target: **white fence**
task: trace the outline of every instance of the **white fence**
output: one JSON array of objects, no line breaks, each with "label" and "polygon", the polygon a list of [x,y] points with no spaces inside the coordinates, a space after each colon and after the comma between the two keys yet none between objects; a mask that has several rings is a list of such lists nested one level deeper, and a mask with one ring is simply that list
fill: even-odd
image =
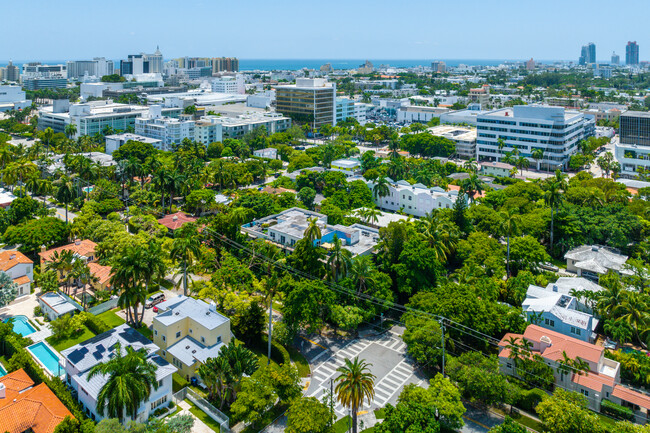
[{"label": "white fence", "polygon": [[185,387],[173,395],[174,404],[178,404],[187,398],[216,422],[220,425],[220,433],[230,433],[229,422],[229,418],[197,393],[188,387]]}]

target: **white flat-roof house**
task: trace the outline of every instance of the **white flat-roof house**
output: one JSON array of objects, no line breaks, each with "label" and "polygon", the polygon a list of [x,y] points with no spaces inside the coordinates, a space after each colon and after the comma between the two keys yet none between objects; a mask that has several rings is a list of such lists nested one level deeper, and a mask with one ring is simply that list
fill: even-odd
[{"label": "white flat-roof house", "polygon": [[[389,194],[383,197],[375,196],[373,191],[373,200],[378,207],[396,212],[401,211],[412,216],[422,217],[430,213],[435,209],[445,209],[452,208],[458,196],[458,191],[446,191],[439,187],[435,187],[429,188],[422,184],[418,183],[412,185],[406,181],[402,180],[395,182],[388,178],[389,184]],[[370,181],[367,183],[372,192],[374,186],[374,182]]]},{"label": "white flat-roof house", "polygon": [[113,355],[116,343],[121,343],[123,354],[128,346],[135,350],[144,349],[147,353],[147,362],[156,366],[156,379],[158,383],[158,389],[152,389],[149,398],[144,402],[140,404],[134,421],[145,422],[157,408],[167,406],[172,400],[172,375],[178,369],[156,354],[160,348],[134,329],[124,324],[60,352],[62,356],[61,366],[66,372],[65,382],[78,393],[78,398],[88,416],[97,422],[105,417],[97,412],[97,400],[100,390],[107,381],[107,376],[97,375],[88,381],[88,374],[91,368],[103,362],[110,360]]},{"label": "white flat-roof house", "polygon": [[77,306],[67,300],[64,296],[57,292],[46,292],[38,298],[38,303],[41,308],[43,313],[51,320],[55,320],[66,315],[73,315],[79,310]]},{"label": "white flat-roof house", "polygon": [[107,154],[112,155],[112,153],[118,149],[128,141],[133,141],[152,144],[156,148],[160,149],[162,146],[162,140],[148,137],[141,135],[130,133],[123,133],[117,134],[109,135],[105,137],[105,150]]},{"label": "white flat-roof house", "polygon": [[361,168],[361,164],[359,160],[355,159],[340,159],[331,162],[331,171],[338,171],[343,173],[348,177],[356,175],[360,173]]},{"label": "white flat-roof house", "polygon": [[611,270],[620,274],[625,274],[630,272],[623,267],[629,257],[620,254],[616,251],[605,246],[591,245],[583,245],[567,252],[564,257],[567,261],[567,271],[574,272],[579,276],[584,277],[593,281],[598,281],[600,276]]},{"label": "white flat-roof house", "polygon": [[278,214],[265,217],[243,226],[242,229],[252,237],[265,239],[292,248],[304,235],[305,231],[309,225],[309,219],[316,218],[321,231],[322,238],[314,240],[314,244],[327,248],[335,235],[341,240],[344,248],[350,251],[353,256],[371,254],[379,240],[379,233],[377,229],[360,224],[355,224],[348,226],[327,224],[327,215],[294,207],[286,210]]},{"label": "white flat-roof house", "polygon": [[277,159],[277,149],[273,148],[262,148],[264,149],[260,149],[253,151],[253,155],[257,157],[272,159]]}]

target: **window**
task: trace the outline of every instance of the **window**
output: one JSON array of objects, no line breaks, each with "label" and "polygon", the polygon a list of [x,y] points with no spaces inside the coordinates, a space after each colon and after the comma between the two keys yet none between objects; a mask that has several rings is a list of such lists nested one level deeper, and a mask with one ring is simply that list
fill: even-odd
[{"label": "window", "polygon": [[166,336],[162,336],[162,341],[165,342],[166,340]]},{"label": "window", "polygon": [[166,351],[163,350],[162,353],[163,358],[166,354]]},{"label": "window", "polygon": [[553,327],[554,327],[554,320],[546,318],[545,319],[545,324],[550,326]]},{"label": "window", "polygon": [[510,369],[512,368],[512,364],[508,362],[507,364],[506,362],[506,366],[509,370]]},{"label": "window", "polygon": [[205,343],[205,337],[202,336],[201,338],[201,342],[204,343]]},{"label": "window", "polygon": [[581,394],[582,394],[587,397],[589,396],[589,391],[582,389],[581,390]]},{"label": "window", "polygon": [[222,342],[222,338],[223,337],[219,336],[217,338],[217,344],[221,343]]},{"label": "window", "polygon": [[167,396],[163,396],[163,397],[151,403],[151,410],[153,410],[159,406],[167,402]]},{"label": "window", "polygon": [[193,332],[192,328],[190,328],[189,331],[190,334],[194,333]]},{"label": "window", "polygon": [[179,330],[176,334],[176,338],[180,338],[181,334],[181,333]]},{"label": "window", "polygon": [[154,330],[154,335],[157,336],[158,334],[157,330]]}]

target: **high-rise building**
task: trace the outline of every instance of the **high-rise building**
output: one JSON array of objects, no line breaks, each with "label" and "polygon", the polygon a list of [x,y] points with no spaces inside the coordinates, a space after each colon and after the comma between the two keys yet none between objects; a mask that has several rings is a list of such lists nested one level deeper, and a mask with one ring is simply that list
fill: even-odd
[{"label": "high-rise building", "polygon": [[221,72],[239,72],[239,64],[238,59],[233,57],[231,58],[222,57],[220,58],[215,58],[211,59],[212,63],[212,68],[213,74]]},{"label": "high-rise building", "polygon": [[28,78],[67,78],[67,70],[66,65],[61,64],[53,65],[44,65],[39,62],[31,62],[22,65],[22,75],[23,79]]},{"label": "high-rise building", "polygon": [[435,61],[431,63],[432,72],[437,73],[442,73],[446,72],[446,65],[444,61]]},{"label": "high-rise building", "polygon": [[0,68],[0,79],[14,82],[18,82],[20,77],[20,70],[17,66],[13,65],[12,61],[9,61],[7,66],[3,68]]},{"label": "high-rise building", "polygon": [[298,78],[295,85],[285,85],[276,87],[276,107],[277,111],[290,117],[297,122],[309,124],[313,129],[317,129],[323,125],[336,125],[336,84],[327,82],[325,79],[320,79]]},{"label": "high-rise building", "polygon": [[579,60],[579,64],[582,65],[596,63],[596,45],[592,42],[590,42],[586,45],[582,46],[581,51],[581,55]]},{"label": "high-rise building", "polygon": [[629,41],[626,46],[626,65],[639,65],[639,47],[636,41]]},{"label": "high-rise building", "polygon": [[[595,134],[595,119],[581,112],[566,110],[562,107],[557,107],[534,105],[519,105],[514,107],[485,112],[477,116],[477,141],[478,159],[488,161],[500,161],[510,152],[516,149],[533,164],[538,163],[542,167],[550,169],[566,168],[571,155],[577,153],[579,141]],[[537,149],[543,152],[541,161],[533,160],[532,155]],[[499,147],[499,139],[504,140],[504,145]]]},{"label": "high-rise building", "polygon": [[619,65],[620,63],[620,56],[613,52],[611,58],[611,62],[609,62],[613,65]]},{"label": "high-rise building", "polygon": [[73,79],[80,78],[87,74],[91,76],[101,77],[106,75],[110,75],[114,73],[114,64],[112,60],[108,60],[103,57],[97,57],[92,60],[72,61],[67,61],[67,71],[68,77]]},{"label": "high-rise building", "polygon": [[620,124],[619,135],[620,139],[615,146],[615,151],[616,159],[621,165],[621,176],[628,178],[636,178],[642,170],[650,170],[650,113],[646,112],[627,111],[622,113],[619,119]]},{"label": "high-rise building", "polygon": [[163,56],[159,49],[158,45],[156,51],[152,54],[146,54],[147,59],[149,63],[149,73],[158,73],[163,74]]},{"label": "high-rise building", "polygon": [[120,60],[120,75],[138,75],[151,72],[149,69],[150,65],[145,54],[141,53],[136,55],[129,55],[127,60]]},{"label": "high-rise building", "polygon": [[526,69],[529,70],[534,70],[536,66],[536,64],[533,58],[532,58],[526,62]]}]

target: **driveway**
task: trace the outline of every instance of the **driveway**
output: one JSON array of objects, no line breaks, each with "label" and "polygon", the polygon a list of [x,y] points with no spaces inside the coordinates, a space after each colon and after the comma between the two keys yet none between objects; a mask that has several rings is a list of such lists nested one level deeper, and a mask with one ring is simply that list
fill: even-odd
[{"label": "driveway", "polygon": [[[154,313],[152,308],[145,308],[143,318],[143,322],[147,327],[151,327],[153,323],[153,319],[158,313]],[[179,295],[167,289],[161,289],[161,291],[165,295],[165,299],[168,300]],[[116,314],[123,319],[126,320],[126,314],[125,310],[119,310]]]}]

